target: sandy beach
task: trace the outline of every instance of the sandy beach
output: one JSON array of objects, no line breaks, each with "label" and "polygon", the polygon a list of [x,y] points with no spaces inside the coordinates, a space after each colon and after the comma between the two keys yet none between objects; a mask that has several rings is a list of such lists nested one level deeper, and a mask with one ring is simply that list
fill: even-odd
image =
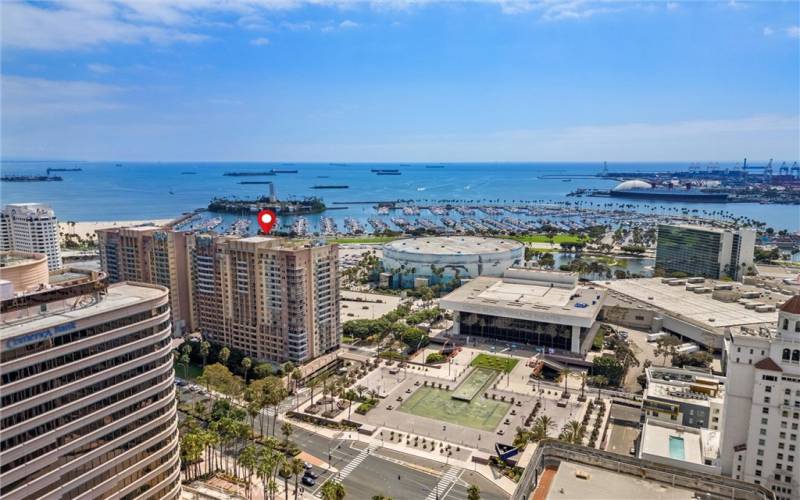
[{"label": "sandy beach", "polygon": [[118,227],[124,227],[146,225],[163,225],[168,223],[174,219],[169,219],[157,219],[135,220],[113,221],[90,221],[74,222],[74,227],[72,222],[62,221],[59,222],[59,233],[63,243],[63,235],[70,234],[75,234],[85,239],[87,233],[94,235],[95,231],[99,229]]}]

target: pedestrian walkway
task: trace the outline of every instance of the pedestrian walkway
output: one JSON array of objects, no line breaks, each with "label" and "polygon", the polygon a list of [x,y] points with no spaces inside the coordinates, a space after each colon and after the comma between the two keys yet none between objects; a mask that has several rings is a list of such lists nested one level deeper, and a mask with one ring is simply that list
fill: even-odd
[{"label": "pedestrian walkway", "polygon": [[434,490],[431,491],[425,500],[436,500],[445,496],[452,484],[456,482],[461,472],[461,469],[457,467],[450,467],[445,474],[441,477]]},{"label": "pedestrian walkway", "polygon": [[374,451],[380,447],[377,443],[373,443],[363,450],[349,463],[339,472],[338,481],[341,482],[350,474]]}]

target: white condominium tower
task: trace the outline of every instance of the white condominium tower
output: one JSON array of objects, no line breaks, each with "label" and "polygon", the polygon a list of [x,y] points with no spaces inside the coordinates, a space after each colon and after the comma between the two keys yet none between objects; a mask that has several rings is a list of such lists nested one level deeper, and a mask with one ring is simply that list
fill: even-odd
[{"label": "white condominium tower", "polygon": [[106,287],[104,274],[88,273],[81,279],[3,301],[0,333],[0,495],[4,500],[27,499],[177,499],[180,494],[180,461],[167,288],[155,285],[120,283]]},{"label": "white condominium tower", "polygon": [[59,270],[62,266],[62,261],[60,248],[58,222],[54,212],[51,208],[43,204],[33,203],[21,203],[19,204],[7,204],[0,214],[0,251],[14,251],[30,253],[42,253],[48,255],[48,266],[51,271]]},{"label": "white condominium tower", "polygon": [[800,294],[785,302],[780,308],[777,325],[768,325],[758,329],[743,327],[725,336],[725,359],[727,383],[722,453],[722,472],[735,478],[762,485],[774,492],[776,500],[796,500],[800,495]]}]

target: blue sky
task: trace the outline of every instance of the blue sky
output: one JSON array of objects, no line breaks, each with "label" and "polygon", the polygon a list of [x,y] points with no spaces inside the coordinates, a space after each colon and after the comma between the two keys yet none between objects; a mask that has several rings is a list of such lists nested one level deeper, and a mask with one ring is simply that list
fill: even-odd
[{"label": "blue sky", "polygon": [[687,161],[755,159],[798,160],[800,153],[800,2],[597,2],[577,0],[528,2],[496,1],[462,3],[405,0],[380,2],[273,0],[94,1],[78,0],[70,2],[2,2],[2,152],[4,157],[104,160],[383,161]]}]

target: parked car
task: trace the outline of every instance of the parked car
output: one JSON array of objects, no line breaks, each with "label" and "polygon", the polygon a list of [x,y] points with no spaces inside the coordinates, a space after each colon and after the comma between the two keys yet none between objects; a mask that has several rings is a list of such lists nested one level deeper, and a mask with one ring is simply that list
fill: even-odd
[{"label": "parked car", "polygon": [[314,486],[315,484],[316,483],[314,479],[308,476],[303,476],[302,480],[302,484],[306,486]]},{"label": "parked car", "polygon": [[304,467],[306,470],[310,470],[314,467],[308,462],[304,462]]},{"label": "parked car", "polygon": [[318,479],[319,475],[311,470],[306,470],[304,476],[309,477],[315,480]]}]

